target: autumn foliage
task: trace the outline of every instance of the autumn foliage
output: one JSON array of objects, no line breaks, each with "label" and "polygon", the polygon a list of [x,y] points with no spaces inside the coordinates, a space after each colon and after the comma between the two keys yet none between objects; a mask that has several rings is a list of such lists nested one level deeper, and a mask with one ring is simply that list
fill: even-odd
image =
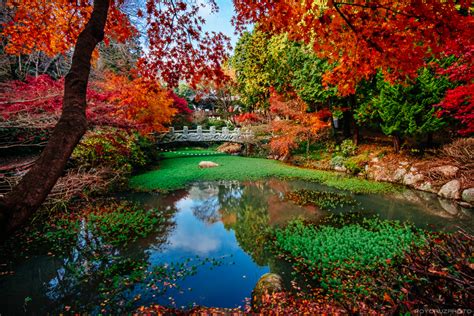
[{"label": "autumn foliage", "polygon": [[[5,50],[7,53],[16,55],[23,54],[29,54],[36,51],[41,51],[50,56],[53,56],[67,52],[75,42],[80,33],[91,16],[92,8],[91,2],[86,0],[73,1],[63,0],[46,1],[38,0],[7,0],[6,7],[14,12],[14,18],[5,25],[3,30],[3,34],[8,40]],[[109,17],[106,27],[107,41],[111,39],[122,41],[136,34],[137,30],[132,26],[129,19],[124,13],[120,11],[118,6],[112,6],[109,12]]]},{"label": "autumn foliage", "polygon": [[[139,34],[129,17],[133,16],[147,22],[148,53],[141,58],[137,68],[146,70],[151,74],[158,76],[171,85],[175,85],[182,79],[196,83],[201,80],[215,80],[224,76],[221,65],[222,60],[226,57],[229,47],[229,38],[221,33],[204,33],[201,28],[205,21],[199,14],[199,10],[207,3],[196,3],[168,0],[145,0],[145,8],[133,7],[129,1],[119,0],[112,0],[108,14],[104,40],[106,44],[113,40],[121,43]],[[6,43],[5,51],[11,55],[29,54],[40,51],[50,56],[67,53],[73,46],[91,15],[93,7],[91,1],[85,0],[74,1],[64,0],[7,0],[6,7],[11,13],[12,18],[0,24]],[[213,12],[217,12],[218,8],[213,0],[206,5],[211,6]]]},{"label": "autumn foliage", "polygon": [[459,134],[464,135],[470,135],[474,134],[474,45],[461,56],[458,56],[458,60],[456,62],[446,69],[440,69],[440,74],[447,74],[452,82],[458,83],[459,86],[447,91],[444,99],[438,106],[442,108],[441,115],[446,114],[452,117],[458,121],[460,126],[458,130]]},{"label": "autumn foliage", "polygon": [[261,122],[264,119],[259,114],[251,112],[246,112],[248,113],[244,113],[236,115],[234,117],[235,122],[246,125],[247,124],[252,124]]},{"label": "autumn foliage", "polygon": [[116,110],[114,114],[126,121],[133,122],[136,128],[144,133],[163,130],[166,124],[171,122],[171,118],[178,111],[172,108],[173,101],[166,89],[161,86],[157,80],[147,77],[137,77],[131,80],[126,77],[109,73],[104,83],[100,85],[106,93],[110,93],[107,100],[116,106]]},{"label": "autumn foliage", "polygon": [[474,134],[474,84],[468,84],[470,85],[460,86],[448,91],[447,92],[444,100],[439,104],[443,109],[440,114],[447,113],[451,115],[454,118],[458,120],[462,127],[457,131],[462,135],[470,135]]},{"label": "autumn foliage", "polygon": [[273,137],[270,143],[271,151],[275,154],[281,157],[287,157],[293,149],[298,147],[299,142],[306,141],[308,146],[310,142],[316,138],[318,133],[322,129],[330,125],[325,120],[331,113],[326,110],[310,113],[306,112],[307,106],[302,100],[294,96],[285,96],[271,89],[270,106],[271,113],[278,117],[272,121],[272,129]]},{"label": "autumn foliage", "polygon": [[442,57],[446,51],[450,50],[462,53],[472,47],[474,36],[474,20],[469,13],[471,1],[445,1],[439,0],[427,1],[409,0],[397,1],[389,0],[373,1],[359,0],[348,2],[332,1],[295,1],[289,0],[277,1],[259,0],[250,2],[245,0],[235,0],[237,15],[234,22],[241,30],[248,23],[257,23],[262,30],[273,34],[286,32],[291,40],[300,41],[312,45],[314,52],[336,66],[331,72],[327,72],[324,78],[326,83],[337,85],[338,91],[342,96],[353,94],[359,82],[376,74],[381,69],[388,80],[403,79],[408,76],[413,78],[417,76],[417,70],[426,64],[429,57]]},{"label": "autumn foliage", "polygon": [[[134,128],[144,133],[163,130],[166,124],[170,122],[174,114],[179,110],[172,107],[174,102],[168,91],[155,80],[144,77],[138,77],[131,80],[127,77],[108,73],[103,81],[94,81],[89,87],[87,93],[88,104],[87,113],[88,120],[92,125]],[[25,127],[52,128],[60,115],[62,107],[62,91],[65,79],[54,80],[46,74],[36,77],[29,77],[24,81],[13,81],[5,84],[6,93],[0,98],[0,109],[4,123],[13,127]]]}]

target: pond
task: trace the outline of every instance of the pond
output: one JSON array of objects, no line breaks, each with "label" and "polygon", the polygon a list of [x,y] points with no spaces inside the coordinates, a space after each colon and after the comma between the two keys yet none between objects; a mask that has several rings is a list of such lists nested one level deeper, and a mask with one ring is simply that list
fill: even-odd
[{"label": "pond", "polygon": [[[412,223],[419,227],[433,230],[452,231],[462,228],[470,232],[474,226],[474,218],[470,210],[460,208],[448,201],[439,199],[435,195],[408,190],[388,195],[353,194],[342,192],[350,202],[324,208],[313,206],[301,206],[287,200],[287,193],[302,189],[338,193],[335,189],[310,182],[271,180],[249,182],[229,181],[196,183],[184,189],[165,194],[155,193],[131,193],[119,196],[118,199],[136,202],[146,208],[156,208],[164,211],[167,217],[159,231],[124,247],[112,247],[95,240],[93,249],[82,247],[94,238],[87,231],[77,235],[77,246],[71,252],[55,256],[46,254],[23,257],[12,262],[0,254],[0,315],[20,314],[25,312],[43,314],[48,311],[87,311],[96,314],[102,311],[123,311],[156,303],[180,308],[198,305],[221,307],[237,307],[245,305],[258,279],[269,271],[281,274],[287,284],[292,278],[290,266],[264,248],[264,232],[270,227],[285,225],[288,221],[299,218],[317,222],[334,213],[357,211],[366,216],[378,215],[382,218]],[[113,278],[112,282],[102,283],[101,277]],[[142,271],[139,277],[130,271]],[[106,252],[108,256],[100,257],[100,252]],[[109,261],[118,262],[114,266]],[[139,266],[131,262],[141,262]],[[113,293],[110,297],[103,295]]]}]

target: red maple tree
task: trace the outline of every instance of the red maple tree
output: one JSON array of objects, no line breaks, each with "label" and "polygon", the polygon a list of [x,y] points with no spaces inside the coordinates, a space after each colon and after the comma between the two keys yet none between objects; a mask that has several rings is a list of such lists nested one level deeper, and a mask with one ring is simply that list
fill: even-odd
[{"label": "red maple tree", "polygon": [[471,1],[436,0],[430,1],[408,0],[390,0],[368,1],[364,0],[346,1],[299,1],[287,0],[279,1],[257,0],[253,1],[243,0],[234,0],[237,13],[234,22],[241,30],[249,23],[258,23],[258,27],[269,33],[287,33],[290,39],[311,44],[316,54],[334,64],[335,68],[324,76],[325,83],[337,85],[338,93],[343,96],[355,93],[356,86],[361,80],[369,78],[381,69],[384,73],[384,77],[389,80],[403,79],[417,76],[417,70],[426,64],[430,57],[443,57],[446,51],[455,51],[461,55],[472,47],[474,39],[474,21],[470,13]]}]

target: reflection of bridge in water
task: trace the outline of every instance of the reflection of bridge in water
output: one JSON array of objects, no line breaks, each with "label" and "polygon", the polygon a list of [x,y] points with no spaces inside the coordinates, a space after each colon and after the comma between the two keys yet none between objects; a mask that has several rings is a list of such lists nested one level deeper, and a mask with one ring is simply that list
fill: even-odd
[{"label": "reflection of bridge in water", "polygon": [[163,144],[181,142],[223,142],[246,143],[251,142],[253,137],[253,133],[249,131],[242,131],[238,128],[231,130],[224,126],[220,131],[212,126],[207,130],[203,130],[201,125],[194,129],[189,129],[185,125],[182,130],[175,130],[172,126],[168,132],[160,133],[157,136],[158,143]]}]

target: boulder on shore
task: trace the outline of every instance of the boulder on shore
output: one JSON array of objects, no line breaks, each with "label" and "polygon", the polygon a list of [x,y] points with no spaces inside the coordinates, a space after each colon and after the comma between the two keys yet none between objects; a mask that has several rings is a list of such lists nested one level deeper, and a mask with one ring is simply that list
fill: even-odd
[{"label": "boulder on shore", "polygon": [[262,275],[258,281],[252,293],[252,307],[257,308],[262,304],[262,297],[268,294],[271,294],[283,291],[283,281],[281,277],[277,274],[273,273],[267,273]]},{"label": "boulder on shore", "polygon": [[462,199],[467,202],[470,203],[474,203],[474,188],[467,188],[469,189],[465,189],[462,193]]},{"label": "boulder on shore", "polygon": [[459,180],[452,180],[442,186],[438,193],[439,196],[450,199],[459,199],[460,197],[460,192],[461,185]]}]

